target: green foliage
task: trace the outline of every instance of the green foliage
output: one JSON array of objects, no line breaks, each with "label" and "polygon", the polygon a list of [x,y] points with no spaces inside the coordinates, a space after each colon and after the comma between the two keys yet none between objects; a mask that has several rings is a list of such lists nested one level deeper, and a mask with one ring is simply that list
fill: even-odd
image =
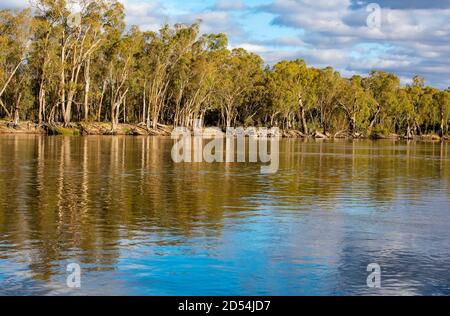
[{"label": "green foliage", "polygon": [[386,138],[389,134],[389,129],[386,127],[382,125],[378,125],[378,124],[374,126],[370,132],[370,137],[374,139],[379,139]]},{"label": "green foliage", "polygon": [[[111,124],[113,131],[119,123],[143,123],[149,128],[158,128],[160,124],[192,126],[198,118],[208,125],[225,126],[246,125],[278,126],[287,129],[298,129],[307,135],[316,132],[384,137],[394,133],[411,137],[418,134],[448,134],[450,117],[449,92],[425,86],[424,78],[415,76],[410,85],[402,86],[397,75],[381,71],[372,71],[368,77],[356,76],[345,78],[331,67],[320,69],[308,67],[303,60],[281,61],[272,67],[265,66],[261,57],[240,48],[229,50],[226,34],[200,34],[200,21],[189,25],[163,25],[158,32],[143,32],[136,26],[126,27],[124,6],[116,0],[84,1],[37,0],[34,10],[12,11],[0,10],[0,117],[16,122],[20,119],[36,121],[40,124],[61,122],[70,127],[70,121],[97,121]],[[73,3],[81,11],[81,24],[73,26],[68,23]],[[63,135],[71,131],[59,130]]]}]

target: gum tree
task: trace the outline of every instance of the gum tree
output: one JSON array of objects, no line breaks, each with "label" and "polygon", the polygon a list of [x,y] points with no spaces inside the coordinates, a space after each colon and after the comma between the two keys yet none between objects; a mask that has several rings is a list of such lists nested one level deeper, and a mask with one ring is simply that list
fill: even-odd
[{"label": "gum tree", "polygon": [[300,120],[302,132],[307,135],[309,132],[306,119],[306,106],[305,102],[306,96],[311,79],[310,74],[303,60],[297,60],[293,61],[283,61],[276,64],[272,69],[268,76],[267,83],[268,90],[270,95],[274,114],[281,113],[288,126],[293,126],[292,120],[298,113],[298,119]]}]

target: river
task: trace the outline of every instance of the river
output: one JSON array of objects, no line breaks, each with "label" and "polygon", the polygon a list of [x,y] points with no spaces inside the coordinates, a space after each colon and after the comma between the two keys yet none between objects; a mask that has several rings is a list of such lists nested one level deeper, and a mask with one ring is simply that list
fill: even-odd
[{"label": "river", "polygon": [[[78,137],[26,136],[0,136],[0,295],[424,295],[450,295],[450,145],[446,143],[391,141],[324,141],[284,139],[280,142],[279,171],[273,174],[261,174],[259,163],[174,163],[171,157],[172,139],[160,137],[116,137],[100,136]],[[69,263],[80,264],[81,288],[70,288],[67,283]],[[379,265],[381,288],[368,287],[367,277],[372,273],[366,269],[371,264]]]}]

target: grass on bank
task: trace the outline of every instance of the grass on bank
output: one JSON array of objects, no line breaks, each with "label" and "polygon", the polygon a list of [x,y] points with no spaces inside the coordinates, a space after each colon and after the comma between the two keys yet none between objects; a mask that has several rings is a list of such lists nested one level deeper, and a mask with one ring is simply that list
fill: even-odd
[{"label": "grass on bank", "polygon": [[80,136],[81,134],[80,130],[75,128],[53,127],[55,128],[49,128],[48,132],[50,136],[51,135],[68,136]]}]

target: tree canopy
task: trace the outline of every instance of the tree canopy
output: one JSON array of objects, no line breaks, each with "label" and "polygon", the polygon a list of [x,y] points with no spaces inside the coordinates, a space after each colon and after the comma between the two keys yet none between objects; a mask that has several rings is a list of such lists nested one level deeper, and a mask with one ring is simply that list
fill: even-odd
[{"label": "tree canopy", "polygon": [[[102,121],[110,123],[113,131],[119,123],[134,123],[157,129],[160,124],[191,127],[198,118],[206,124],[223,127],[241,125],[277,126],[286,129],[296,129],[307,135],[317,131],[324,133],[344,133],[350,135],[377,133],[395,133],[408,136],[430,133],[448,134],[450,115],[450,91],[425,86],[423,78],[416,76],[410,85],[402,86],[399,77],[394,74],[381,71],[373,71],[367,76],[344,77],[332,68],[319,69],[307,66],[303,60],[281,61],[271,67],[265,66],[262,58],[241,48],[229,50],[227,36],[223,34],[200,34],[200,21],[190,25],[163,25],[158,32],[142,31],[136,26],[126,26],[124,6],[116,0],[101,0],[97,1],[35,0],[33,8],[20,11],[0,10],[0,116],[13,121],[28,120],[41,124]],[[70,8],[75,2],[79,12],[79,21],[71,12]]]}]

